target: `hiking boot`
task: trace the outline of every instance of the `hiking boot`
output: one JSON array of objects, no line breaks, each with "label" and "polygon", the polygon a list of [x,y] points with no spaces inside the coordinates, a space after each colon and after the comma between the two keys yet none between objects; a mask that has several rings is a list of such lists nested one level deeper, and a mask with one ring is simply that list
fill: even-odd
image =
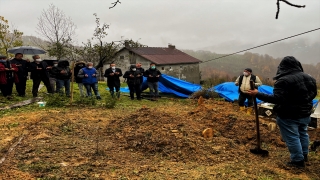
[{"label": "hiking boot", "polygon": [[240,111],[245,111],[245,106],[240,106],[240,110],[239,108]]},{"label": "hiking boot", "polygon": [[252,107],[248,107],[250,108],[247,108],[246,114],[248,115],[252,115],[252,111],[253,111]]},{"label": "hiking boot", "polygon": [[304,162],[308,162],[308,154],[303,154],[304,158]]},{"label": "hiking boot", "polygon": [[287,162],[287,164],[286,165],[290,167],[300,168],[304,168],[305,166],[305,161],[303,160],[299,161],[293,161]]}]

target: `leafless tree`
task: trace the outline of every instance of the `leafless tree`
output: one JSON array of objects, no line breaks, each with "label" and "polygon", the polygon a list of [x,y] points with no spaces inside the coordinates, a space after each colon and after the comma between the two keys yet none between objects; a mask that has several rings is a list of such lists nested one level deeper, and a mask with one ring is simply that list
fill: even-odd
[{"label": "leafless tree", "polygon": [[[305,5],[297,5],[293,4],[286,0],[277,0],[277,9],[276,18],[277,20],[279,15],[280,9],[280,1],[281,1],[291,6],[299,8],[305,8]],[[118,3],[120,4],[122,3],[118,0],[110,4],[113,4],[113,6],[109,7],[109,9],[114,8]]]},{"label": "leafless tree", "polygon": [[36,32],[43,37],[50,43],[47,50],[49,52],[50,56],[54,56],[58,58],[56,59],[61,59],[62,57],[66,57],[69,52],[70,54],[70,51],[68,50],[71,45],[73,37],[75,36],[75,32],[76,26],[73,22],[71,18],[66,16],[63,11],[58,8],[52,4],[51,4],[47,10],[43,10],[40,17],[38,19],[39,21],[37,25],[37,30]]}]

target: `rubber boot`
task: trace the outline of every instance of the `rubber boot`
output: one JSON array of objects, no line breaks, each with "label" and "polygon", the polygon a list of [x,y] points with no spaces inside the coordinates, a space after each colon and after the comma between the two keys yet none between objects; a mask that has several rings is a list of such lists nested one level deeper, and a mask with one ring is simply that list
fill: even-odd
[{"label": "rubber boot", "polygon": [[251,115],[253,111],[252,107],[248,107],[250,108],[247,108],[246,114],[249,115]]},{"label": "rubber boot", "polygon": [[240,106],[240,111],[245,111],[245,106]]}]

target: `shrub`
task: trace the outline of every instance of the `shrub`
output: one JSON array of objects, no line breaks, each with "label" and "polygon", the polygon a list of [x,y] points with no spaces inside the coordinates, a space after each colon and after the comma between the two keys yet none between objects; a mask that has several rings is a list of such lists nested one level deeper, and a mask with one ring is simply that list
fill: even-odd
[{"label": "shrub", "polygon": [[75,104],[82,105],[95,105],[97,104],[96,99],[96,98],[92,96],[93,97],[80,97],[75,100]]},{"label": "shrub", "polygon": [[70,98],[67,98],[58,93],[54,93],[56,94],[50,94],[45,98],[46,104],[46,106],[53,107],[61,107],[65,106],[69,99]]},{"label": "shrub", "polygon": [[107,95],[106,99],[105,100],[105,104],[106,102],[105,107],[109,109],[115,108],[117,100],[117,99],[111,96],[112,95]]}]

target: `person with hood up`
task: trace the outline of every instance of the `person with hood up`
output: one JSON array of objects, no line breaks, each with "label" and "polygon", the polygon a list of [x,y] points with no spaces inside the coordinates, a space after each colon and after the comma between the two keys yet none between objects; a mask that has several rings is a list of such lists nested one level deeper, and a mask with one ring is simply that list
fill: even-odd
[{"label": "person with hood up", "polygon": [[275,82],[274,87],[273,94],[270,95],[259,92],[257,89],[253,90],[248,90],[248,95],[254,96],[263,101],[275,104],[273,110],[278,114],[276,119],[280,130],[281,135],[287,146],[290,153],[290,157],[291,161],[287,163],[287,166],[294,167],[303,168],[308,160],[308,155],[309,137],[307,132],[307,128],[310,121],[310,116],[312,107],[312,100],[317,96],[317,91],[316,80],[312,77],[304,72],[300,62],[291,56],[286,56],[280,63],[276,75],[274,78]]},{"label": "person with hood up", "polygon": [[49,74],[49,80],[52,90],[53,93],[56,93],[57,92],[57,88],[58,84],[57,81],[56,76],[53,71],[52,72],[53,67],[57,67],[58,65],[58,60],[55,60],[51,63],[53,63],[51,66],[48,64],[47,70]]},{"label": "person with hood up", "polygon": [[4,56],[0,55],[0,89],[4,97],[5,97],[8,99],[12,99],[12,95],[13,83],[18,83],[19,80],[18,77],[17,73],[18,69],[15,64],[11,64],[9,60],[8,61],[6,56]]},{"label": "person with hood up", "polygon": [[123,75],[121,70],[120,68],[116,68],[116,64],[115,63],[111,63],[110,66],[110,68],[106,69],[104,75],[107,79],[107,86],[109,87],[111,96],[114,97],[114,88],[116,91],[116,96],[119,100],[120,96],[120,88],[121,84],[120,81],[120,77]]},{"label": "person with hood up", "polygon": [[155,63],[151,63],[149,69],[145,71],[144,76],[147,77],[148,86],[150,91],[150,94],[151,98],[157,100],[158,95],[159,97],[158,89],[158,85],[159,77],[161,76],[161,72],[157,69],[156,68]]},{"label": "person with hood up", "polygon": [[16,65],[18,69],[17,75],[19,80],[16,83],[15,81],[16,90],[18,94],[18,96],[24,97],[25,95],[26,88],[26,84],[28,76],[28,70],[30,62],[30,60],[29,59],[25,60],[21,58],[23,58],[23,54],[21,53],[16,53],[15,56],[15,58],[10,61],[11,63]]},{"label": "person with hood up", "polygon": [[239,86],[239,95],[238,102],[240,107],[240,111],[245,111],[245,104],[246,98],[248,101],[247,112],[245,112],[249,115],[252,114],[253,108],[253,104],[252,97],[246,93],[248,92],[246,91],[250,90],[250,83],[251,79],[254,83],[255,84],[255,88],[257,88],[262,85],[262,83],[258,76],[253,75],[252,73],[252,69],[250,68],[246,68],[243,73],[244,74],[240,76],[236,79],[235,84],[237,86]]},{"label": "person with hood up", "polygon": [[58,66],[52,68],[52,71],[54,75],[55,75],[58,83],[57,90],[60,94],[63,94],[62,88],[65,87],[65,93],[67,97],[70,97],[70,83],[71,71],[69,67],[69,62],[65,60],[59,60],[58,62]]},{"label": "person with hood up", "polygon": [[131,100],[134,100],[134,92],[136,92],[137,100],[141,100],[141,92],[140,88],[142,73],[139,71],[137,71],[136,65],[131,65],[130,68],[130,70],[125,72],[123,78],[127,78],[127,82],[130,92],[130,96]]},{"label": "person with hood up", "polygon": [[98,82],[97,78],[98,76],[98,72],[94,67],[93,69],[93,64],[92,62],[88,62],[86,67],[83,68],[79,70],[78,77],[81,78],[82,78],[82,82],[85,87],[87,92],[87,96],[90,97],[92,96],[91,87],[93,90],[95,95],[98,100],[101,99],[98,89]]},{"label": "person with hood up", "polygon": [[83,79],[79,77],[78,76],[80,69],[84,68],[85,66],[85,62],[83,61],[79,61],[81,62],[77,62],[75,65],[74,72],[75,80],[78,85],[79,90],[81,98],[82,97],[86,96],[85,95],[84,88],[84,86],[82,82]]},{"label": "person with hood up", "polygon": [[41,82],[42,81],[46,87],[48,93],[54,93],[50,84],[49,77],[48,66],[46,62],[42,61],[39,55],[34,55],[32,57],[34,61],[30,63],[29,71],[31,72],[31,79],[33,80],[33,84],[32,91],[33,97],[37,97],[38,93],[38,89]]}]

